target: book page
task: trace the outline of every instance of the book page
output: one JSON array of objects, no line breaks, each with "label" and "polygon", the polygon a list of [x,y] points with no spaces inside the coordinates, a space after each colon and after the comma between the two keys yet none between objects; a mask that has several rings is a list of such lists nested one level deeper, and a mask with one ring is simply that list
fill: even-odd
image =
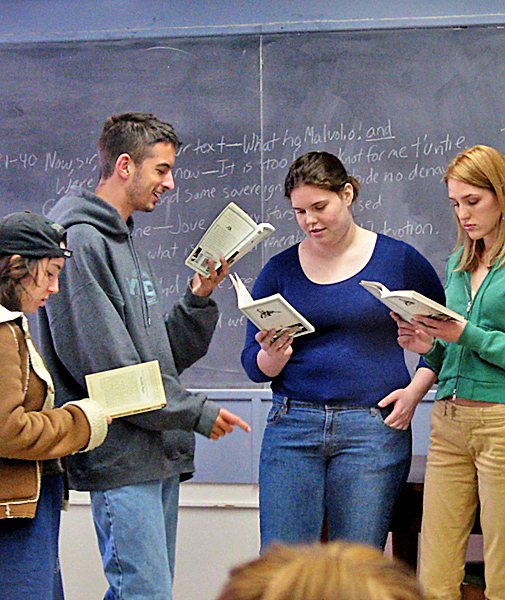
[{"label": "book page", "polygon": [[392,311],[396,313],[405,321],[409,322],[414,316],[414,314],[423,314],[422,307],[418,306],[412,313],[409,309],[414,308],[410,303],[406,304],[399,298],[384,297],[376,296],[384,305]]},{"label": "book page", "polygon": [[288,331],[293,337],[315,331],[314,327],[279,293],[273,295],[262,299],[253,300],[248,290],[240,278],[237,274],[230,273],[230,278],[236,291],[238,307],[249,320],[260,330],[275,329],[278,333],[277,337]]},{"label": "book page", "polygon": [[[221,212],[205,233],[197,246],[186,259],[185,264],[205,276],[209,275],[207,260],[211,259],[218,267],[221,255],[229,262],[242,256],[264,238],[264,226],[259,226],[238,206],[232,202]],[[269,226],[268,233],[274,230],[273,226]]]},{"label": "book page", "polygon": [[358,283],[377,298],[380,299],[385,295],[389,293],[388,288],[379,282],[362,280]]},{"label": "book page", "polygon": [[160,408],[167,404],[159,367],[158,360],[86,375],[86,381],[90,398],[102,405],[106,413],[112,417],[123,416]]},{"label": "book page", "polygon": [[238,246],[227,258],[229,264],[238,260],[250,251],[273,232],[275,229],[270,223],[263,223],[258,225],[256,230],[250,235],[248,241],[244,245],[240,244]]},{"label": "book page", "polygon": [[266,298],[253,301],[252,303],[241,308],[242,312],[255,324],[258,329],[264,330],[275,329],[279,336],[286,331],[294,337],[313,332],[315,328],[279,294],[275,294]]},{"label": "book page", "polygon": [[405,321],[409,321],[417,314],[440,320],[454,320],[461,321],[465,319],[462,316],[455,312],[418,292],[411,290],[390,291],[382,283],[362,280],[359,284],[362,286],[391,310],[395,312]]},{"label": "book page", "polygon": [[461,321],[465,319],[462,316],[448,308],[414,291],[409,292],[390,292],[390,295],[385,299],[396,307],[392,309],[402,316],[400,312],[402,310],[408,317],[407,321],[417,315],[423,315],[433,319],[442,320],[452,320]]},{"label": "book page", "polygon": [[237,274],[230,273],[229,277],[232,282],[236,292],[237,296],[237,300],[238,308],[241,309],[248,304],[253,303],[253,300],[248,290],[240,278]]}]

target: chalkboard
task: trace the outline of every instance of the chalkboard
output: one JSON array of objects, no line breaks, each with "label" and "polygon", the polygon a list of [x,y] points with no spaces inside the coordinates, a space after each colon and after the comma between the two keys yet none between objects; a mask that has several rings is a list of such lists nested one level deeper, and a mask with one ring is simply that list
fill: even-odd
[{"label": "chalkboard", "polygon": [[[281,190],[286,170],[295,157],[314,148],[336,152],[363,185],[355,210],[357,223],[411,243],[430,259],[441,275],[455,238],[455,226],[441,179],[447,162],[462,148],[481,142],[504,150],[505,121],[505,30],[499,27],[470,27],[348,32],[320,32],[256,35],[0,45],[0,214],[25,208],[46,212],[73,182],[93,190],[99,174],[95,147],[103,122],[111,114],[131,110],[149,111],[173,124],[183,141],[175,167],[176,189],[166,195],[153,213],[136,215],[135,242],[151,256],[159,279],[162,301],[167,309],[184,291],[190,272],[184,265],[185,258],[215,215],[232,199],[258,220],[271,222],[277,230],[266,242],[238,264],[236,270],[249,285],[268,258],[303,238]],[[246,329],[228,280],[214,293],[222,312],[209,354],[187,372],[183,381],[191,387],[236,389],[251,386],[238,361]]]}]

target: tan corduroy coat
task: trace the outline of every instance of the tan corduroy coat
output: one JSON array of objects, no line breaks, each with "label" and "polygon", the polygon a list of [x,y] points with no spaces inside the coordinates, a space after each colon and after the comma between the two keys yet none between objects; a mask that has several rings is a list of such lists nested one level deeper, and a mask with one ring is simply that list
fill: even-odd
[{"label": "tan corduroy coat", "polygon": [[22,313],[9,311],[0,305],[0,518],[34,517],[41,486],[41,461],[62,457],[81,450],[89,450],[98,445],[104,440],[107,429],[106,416],[97,404],[87,399],[72,402],[59,409],[53,409],[54,389],[51,378],[30,337],[27,320]]}]

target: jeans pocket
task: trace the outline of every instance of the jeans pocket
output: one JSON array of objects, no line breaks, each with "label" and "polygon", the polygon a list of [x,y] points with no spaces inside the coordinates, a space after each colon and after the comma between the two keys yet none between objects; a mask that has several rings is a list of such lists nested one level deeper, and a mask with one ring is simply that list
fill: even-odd
[{"label": "jeans pocket", "polygon": [[287,409],[286,404],[274,403],[271,407],[267,416],[266,423],[268,425],[273,425],[277,424],[286,413]]},{"label": "jeans pocket", "polygon": [[386,423],[385,420],[393,410],[394,406],[390,405],[384,408],[375,408],[371,409],[373,413],[380,423],[386,428],[393,431],[401,433],[408,431],[409,430],[400,429],[392,426]]}]

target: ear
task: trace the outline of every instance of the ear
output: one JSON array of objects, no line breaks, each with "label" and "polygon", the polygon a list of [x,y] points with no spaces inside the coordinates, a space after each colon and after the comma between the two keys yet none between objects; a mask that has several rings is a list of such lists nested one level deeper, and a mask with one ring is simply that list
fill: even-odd
[{"label": "ear", "polygon": [[[37,261],[33,269],[34,270],[30,269],[29,274],[32,278],[36,278],[40,265],[41,261],[45,259],[37,259]],[[15,254],[10,257],[9,262],[9,267],[12,268],[18,260],[22,259],[22,256],[18,254]]]},{"label": "ear", "polygon": [[132,171],[133,162],[129,154],[125,153],[121,153],[118,157],[115,164],[115,169],[119,176],[123,179],[127,179]]},{"label": "ear", "polygon": [[344,186],[342,196],[347,206],[351,206],[352,203],[354,199],[354,189],[351,183],[346,183]]}]

